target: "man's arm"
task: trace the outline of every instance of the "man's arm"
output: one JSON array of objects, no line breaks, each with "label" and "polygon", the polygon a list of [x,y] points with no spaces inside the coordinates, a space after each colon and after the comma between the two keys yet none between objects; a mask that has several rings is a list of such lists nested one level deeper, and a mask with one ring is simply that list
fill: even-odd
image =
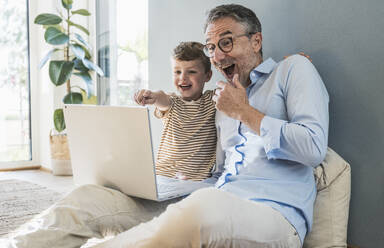
[{"label": "man's arm", "polygon": [[286,102],[288,120],[282,120],[265,115],[258,110],[250,106],[246,96],[246,92],[239,82],[235,80],[233,85],[222,82],[217,83],[219,89],[215,97],[216,107],[227,115],[242,122],[263,138],[266,154],[269,159],[284,159],[299,162],[306,165],[315,166],[319,164],[323,159],[326,153],[328,134],[328,95],[321,79],[313,65],[306,59],[297,56],[290,58],[294,60],[287,76],[284,89],[284,95]]},{"label": "man's arm", "polygon": [[296,161],[309,166],[317,166],[325,157],[327,149],[328,137],[329,113],[328,107],[329,97],[323,82],[313,64],[301,56],[296,55],[289,58],[288,63],[284,63],[285,68],[281,68],[286,72],[283,79],[283,95],[287,112],[287,120],[282,120],[269,116],[265,116],[261,123],[260,133],[265,145],[265,150],[269,159],[282,159]]}]

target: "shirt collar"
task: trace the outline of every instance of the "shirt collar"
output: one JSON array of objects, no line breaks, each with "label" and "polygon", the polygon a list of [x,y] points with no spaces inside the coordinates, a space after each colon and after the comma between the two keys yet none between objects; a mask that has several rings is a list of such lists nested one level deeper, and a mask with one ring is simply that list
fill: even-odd
[{"label": "shirt collar", "polygon": [[272,58],[268,58],[268,59],[264,61],[251,71],[250,75],[250,79],[252,84],[256,82],[263,74],[270,74],[276,65],[276,63]]}]

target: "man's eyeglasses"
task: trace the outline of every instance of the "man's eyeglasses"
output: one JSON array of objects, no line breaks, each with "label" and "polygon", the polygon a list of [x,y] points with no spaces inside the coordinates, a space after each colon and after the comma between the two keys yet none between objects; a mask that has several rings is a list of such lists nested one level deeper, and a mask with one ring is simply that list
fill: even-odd
[{"label": "man's eyeglasses", "polygon": [[[255,33],[246,33],[244,34],[243,34],[231,37],[225,37],[219,40],[217,44],[217,45],[222,52],[227,53],[231,52],[233,48],[233,43],[234,39],[244,36],[248,36],[249,37]],[[206,56],[210,57],[210,58],[214,56],[216,45],[212,43],[208,43],[204,45],[204,52]]]}]

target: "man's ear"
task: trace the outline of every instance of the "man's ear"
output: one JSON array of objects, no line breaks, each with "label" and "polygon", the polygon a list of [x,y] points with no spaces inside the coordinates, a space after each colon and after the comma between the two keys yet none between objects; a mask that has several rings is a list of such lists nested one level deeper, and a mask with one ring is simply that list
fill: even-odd
[{"label": "man's ear", "polygon": [[210,70],[210,71],[206,73],[206,81],[204,82],[209,82],[212,76],[212,70]]},{"label": "man's ear", "polygon": [[254,51],[257,53],[259,53],[262,47],[262,36],[261,32],[256,32],[258,33],[253,34],[250,39],[251,39],[252,46]]}]

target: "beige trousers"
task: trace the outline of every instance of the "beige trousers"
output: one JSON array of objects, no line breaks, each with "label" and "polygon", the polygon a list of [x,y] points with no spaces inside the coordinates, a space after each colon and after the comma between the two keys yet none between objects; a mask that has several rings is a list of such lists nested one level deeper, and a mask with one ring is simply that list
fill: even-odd
[{"label": "beige trousers", "polygon": [[160,203],[126,196],[118,191],[94,185],[86,185],[78,188],[52,207],[21,228],[6,247],[31,248],[62,248],[79,247],[92,237],[102,238],[107,235],[117,235],[116,237],[95,246],[99,248],[140,247],[284,247],[294,248],[301,246],[299,238],[294,228],[279,212],[264,204],[241,199],[232,194],[213,188],[200,189],[183,200],[177,199]]}]

